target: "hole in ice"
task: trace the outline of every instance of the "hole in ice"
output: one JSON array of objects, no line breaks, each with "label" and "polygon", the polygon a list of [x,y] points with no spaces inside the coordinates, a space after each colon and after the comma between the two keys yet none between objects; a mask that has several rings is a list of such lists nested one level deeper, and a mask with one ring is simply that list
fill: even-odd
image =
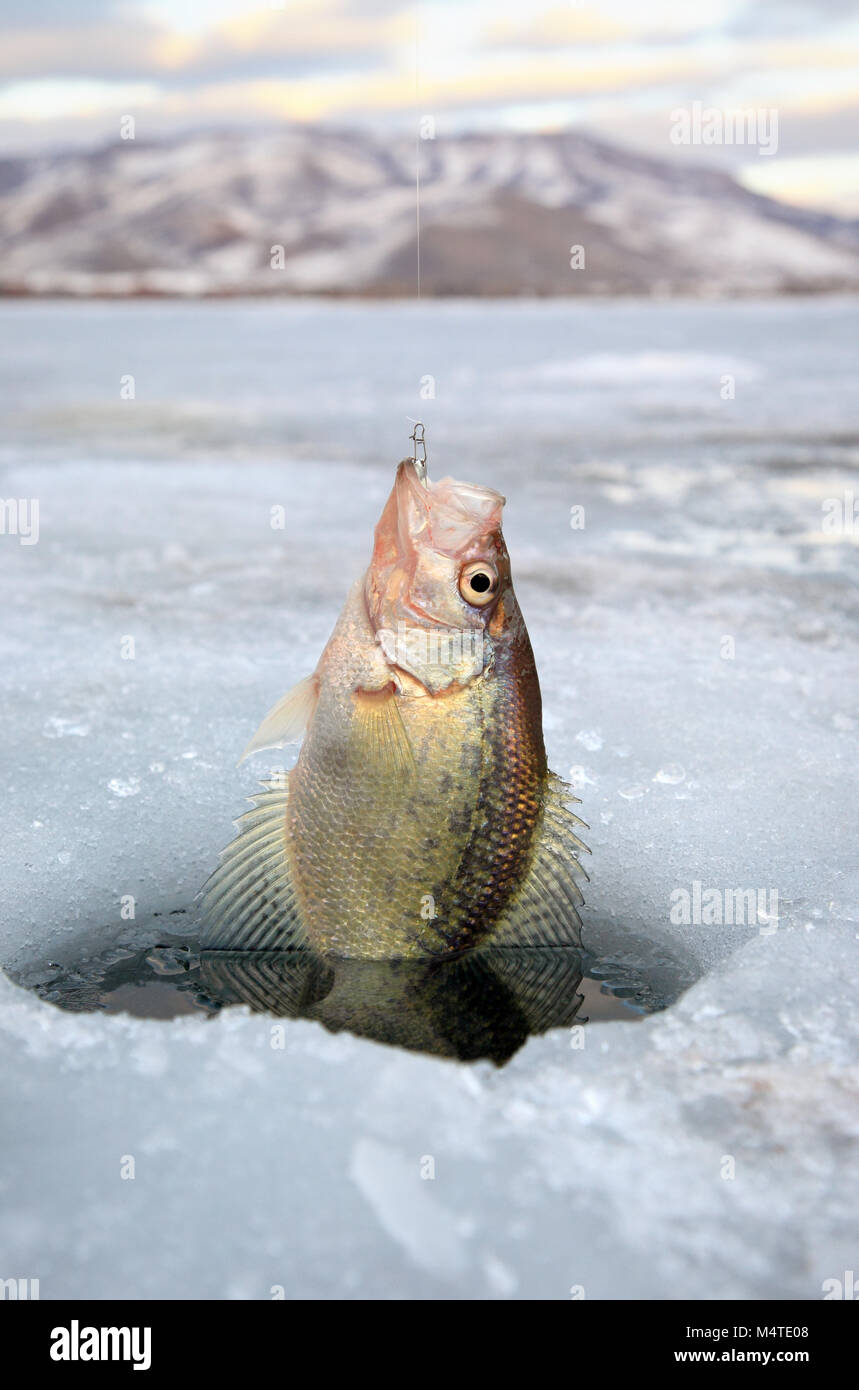
[{"label": "hole in ice", "polygon": [[207,1018],[236,1003],[278,1018],[315,1020],[331,1032],[347,1031],[394,1046],[470,1061],[486,1057],[502,1065],[533,1035],[589,1022],[634,1021],[666,1007],[695,979],[687,963],[665,955],[649,957],[643,942],[640,965],[628,948],[621,959],[610,960],[573,948],[505,948],[444,962],[325,959],[309,951],[199,951],[192,913],[177,909],[138,925],[133,939],[85,955],[63,952],[67,959],[38,959],[14,972],[13,979],[51,1004],[70,1012],[101,1012],[164,1020],[187,1014]]}]

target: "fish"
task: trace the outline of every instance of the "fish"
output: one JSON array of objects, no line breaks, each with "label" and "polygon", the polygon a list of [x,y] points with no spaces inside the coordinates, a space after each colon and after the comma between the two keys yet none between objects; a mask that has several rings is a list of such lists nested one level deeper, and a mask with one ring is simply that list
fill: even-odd
[{"label": "fish", "polygon": [[415,459],[398,465],[393,488],[377,524],[369,568],[353,587],[317,666],[268,712],[243,756],[304,738],[293,770],[264,781],[203,892],[203,949],[236,951],[312,949],[322,956],[383,960],[450,959],[474,949],[581,945],[582,854],[589,852],[577,833],[585,824],[569,808],[572,792],[546,765],[539,680],[528,634],[514,591],[501,521],[505,498],[493,489],[444,478],[432,483]]}]

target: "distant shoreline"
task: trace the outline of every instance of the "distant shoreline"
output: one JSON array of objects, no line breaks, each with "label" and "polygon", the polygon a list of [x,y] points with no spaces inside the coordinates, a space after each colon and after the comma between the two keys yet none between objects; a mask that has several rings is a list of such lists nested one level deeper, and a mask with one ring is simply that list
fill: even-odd
[{"label": "distant shoreline", "polygon": [[329,289],[275,291],[250,288],[216,289],[187,293],[146,288],[124,293],[96,288],[79,291],[59,288],[35,290],[24,287],[0,287],[0,301],[128,302],[159,301],[174,303],[218,302],[240,300],[283,302],[303,302],[317,300],[363,302],[415,302],[487,301],[604,302],[630,300],[659,303],[676,302],[710,303],[803,298],[825,299],[859,294],[859,281],[828,284],[803,284],[765,288],[702,290],[689,287],[648,291],[640,289],[583,290],[560,293],[530,289],[516,290],[492,290],[465,292],[460,289],[425,291],[420,295],[398,288],[362,291]]}]

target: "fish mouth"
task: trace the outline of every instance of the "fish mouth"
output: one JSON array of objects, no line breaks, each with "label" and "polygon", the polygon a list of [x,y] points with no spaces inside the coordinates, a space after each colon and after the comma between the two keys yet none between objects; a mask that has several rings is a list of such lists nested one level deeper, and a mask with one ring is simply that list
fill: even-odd
[{"label": "fish mouth", "polygon": [[502,512],[506,499],[497,491],[445,477],[436,482],[422,482],[412,459],[399,463],[393,489],[375,529],[373,568],[379,573],[397,564],[407,564],[417,551],[423,548],[454,559],[463,557],[482,542],[500,532]]},{"label": "fish mouth", "polygon": [[394,492],[397,502],[400,542],[421,543],[442,554],[456,557],[481,538],[499,530],[506,498],[494,489],[459,481],[447,476],[435,482],[421,482],[413,460],[405,460],[399,467]]}]

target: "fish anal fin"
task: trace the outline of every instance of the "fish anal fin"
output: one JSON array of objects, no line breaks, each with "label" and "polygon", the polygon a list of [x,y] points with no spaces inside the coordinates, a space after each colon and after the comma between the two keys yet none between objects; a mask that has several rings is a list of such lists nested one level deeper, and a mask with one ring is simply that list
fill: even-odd
[{"label": "fish anal fin", "polygon": [[298,682],[268,712],[241,756],[240,763],[253,753],[269,748],[280,747],[302,736],[313,715],[318,698],[318,678],[315,673]]},{"label": "fish anal fin", "polygon": [[222,854],[220,863],[202,890],[202,911],[204,926],[201,944],[204,950],[291,950],[305,947],[307,943],[288,863],[286,845],[286,814],[288,794],[281,779],[263,784],[263,791],[252,798],[254,809],[244,814],[237,823],[238,834]]}]

